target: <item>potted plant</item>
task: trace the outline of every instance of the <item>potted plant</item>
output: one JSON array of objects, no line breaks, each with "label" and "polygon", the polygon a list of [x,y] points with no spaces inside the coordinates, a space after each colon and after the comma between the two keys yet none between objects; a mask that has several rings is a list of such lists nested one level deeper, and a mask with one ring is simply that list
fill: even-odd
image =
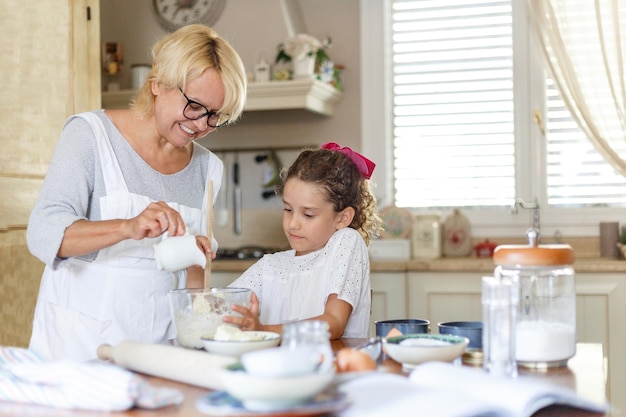
[{"label": "potted plant", "polygon": [[[311,35],[302,33],[286,39],[279,47],[277,56],[275,60],[275,64],[292,64],[293,78],[308,78],[313,76],[324,62],[332,62],[326,50],[331,44],[330,38],[326,38],[323,42]],[[283,72],[278,71],[275,78],[280,79],[292,78]]]}]

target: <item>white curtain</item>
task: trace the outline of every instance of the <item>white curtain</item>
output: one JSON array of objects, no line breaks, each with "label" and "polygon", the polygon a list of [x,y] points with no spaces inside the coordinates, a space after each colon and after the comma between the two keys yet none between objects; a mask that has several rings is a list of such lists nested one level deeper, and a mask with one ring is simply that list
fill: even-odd
[{"label": "white curtain", "polygon": [[625,71],[626,51],[626,0],[528,0],[531,20],[545,55],[546,62],[565,103],[574,118],[598,151],[621,175],[626,176],[626,75]]}]

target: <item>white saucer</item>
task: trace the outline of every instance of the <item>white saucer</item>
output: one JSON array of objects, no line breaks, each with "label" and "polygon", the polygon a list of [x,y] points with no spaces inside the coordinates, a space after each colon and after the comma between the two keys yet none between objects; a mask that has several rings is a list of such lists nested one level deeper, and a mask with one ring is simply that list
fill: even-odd
[{"label": "white saucer", "polygon": [[347,393],[331,390],[319,394],[310,401],[279,410],[270,410],[266,411],[249,409],[243,403],[224,391],[216,391],[199,398],[196,403],[196,407],[200,412],[215,416],[262,416],[269,415],[278,417],[283,416],[315,416],[338,412],[347,407],[350,403]]},{"label": "white saucer", "polygon": [[292,376],[272,377],[249,374],[234,364],[221,371],[220,376],[224,386],[224,390],[233,397],[241,401],[246,409],[263,412],[290,409],[309,402],[329,387],[335,376],[334,370],[323,372],[316,372]]}]

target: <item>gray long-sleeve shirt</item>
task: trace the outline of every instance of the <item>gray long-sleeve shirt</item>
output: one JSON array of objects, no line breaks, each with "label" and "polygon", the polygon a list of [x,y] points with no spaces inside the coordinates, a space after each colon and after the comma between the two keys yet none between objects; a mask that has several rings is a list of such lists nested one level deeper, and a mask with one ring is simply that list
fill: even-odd
[{"label": "gray long-sleeve shirt", "polygon": [[[105,194],[104,180],[94,134],[88,123],[83,118],[73,118],[66,125],[62,131],[41,190],[29,220],[27,231],[27,243],[32,254],[51,267],[57,267],[62,260],[56,256],[60,247],[66,228],[79,219],[100,220],[100,208],[99,201]],[[106,133],[110,140],[126,182],[129,192],[147,196],[156,201],[176,202],[187,206],[202,209],[204,190],[207,181],[206,177],[209,161],[221,164],[221,161],[200,145],[194,143],[193,156],[188,166],[175,174],[165,175],[154,170],[139,156],[109,119],[103,110],[94,111],[103,122]],[[95,260],[97,252],[81,257],[86,260]]]}]

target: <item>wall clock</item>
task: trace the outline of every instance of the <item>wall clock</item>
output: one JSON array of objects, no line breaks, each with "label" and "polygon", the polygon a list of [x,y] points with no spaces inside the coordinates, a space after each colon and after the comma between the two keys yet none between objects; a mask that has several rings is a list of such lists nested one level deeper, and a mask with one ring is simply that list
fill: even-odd
[{"label": "wall clock", "polygon": [[152,8],[158,23],[168,31],[173,31],[183,26],[194,23],[201,23],[209,26],[214,24],[218,20],[222,13],[225,6],[226,0],[152,0]]}]

